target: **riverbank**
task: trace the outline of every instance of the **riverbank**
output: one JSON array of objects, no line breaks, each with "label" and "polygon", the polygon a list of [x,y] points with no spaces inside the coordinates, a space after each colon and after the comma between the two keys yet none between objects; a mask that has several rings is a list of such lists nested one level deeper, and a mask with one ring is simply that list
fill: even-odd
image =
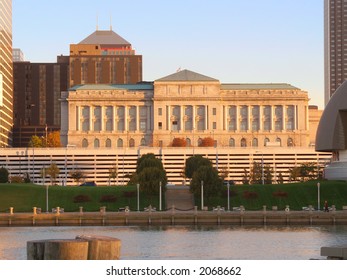
[{"label": "riverbank", "polygon": [[340,225],[347,225],[347,211],[332,211],[328,212],[312,211],[235,211],[228,212],[219,211],[184,211],[170,210],[172,211],[154,212],[85,212],[81,213],[77,212],[57,213],[44,213],[40,214],[26,213],[0,214],[0,227],[15,227],[38,226],[138,226],[161,225],[261,225]]}]

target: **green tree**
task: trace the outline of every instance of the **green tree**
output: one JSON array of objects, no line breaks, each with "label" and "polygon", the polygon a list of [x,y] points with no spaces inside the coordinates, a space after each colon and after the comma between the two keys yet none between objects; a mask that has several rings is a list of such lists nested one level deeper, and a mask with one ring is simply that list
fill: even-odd
[{"label": "green tree", "polygon": [[264,183],[267,184],[272,184],[273,174],[272,176],[273,171],[271,167],[269,165],[265,165],[264,168]]},{"label": "green tree", "polygon": [[42,138],[36,135],[32,135],[30,139],[28,145],[30,147],[39,148],[43,147],[43,143]]},{"label": "green tree", "polygon": [[47,169],[46,167],[45,174],[49,176],[51,181],[51,185],[54,185],[56,183],[56,179],[58,176],[60,172],[60,170],[56,164],[54,163],[52,163]]},{"label": "green tree", "polygon": [[140,191],[147,195],[151,201],[151,196],[158,194],[159,190],[159,183],[161,182],[162,186],[165,187],[167,183],[167,178],[166,173],[161,160],[156,158],[154,154],[149,153],[141,156],[138,160],[137,163],[136,173],[138,182],[140,185]]},{"label": "green tree", "polygon": [[208,166],[212,167],[212,163],[209,159],[205,158],[200,155],[196,155],[191,157],[186,160],[185,169],[185,174],[187,178],[192,178],[194,173],[199,167],[204,166]]},{"label": "green tree", "polygon": [[297,181],[299,178],[301,174],[301,170],[300,167],[294,167],[289,169],[289,173],[290,181]]},{"label": "green tree", "polygon": [[262,163],[257,163],[259,162],[254,161],[250,173],[250,183],[253,184],[262,184],[263,170],[262,170],[263,168]]},{"label": "green tree", "polygon": [[223,183],[221,178],[219,178],[217,170],[211,166],[207,165],[201,165],[194,173],[190,186],[190,190],[193,194],[197,196],[201,195],[201,182],[203,182],[204,198],[206,198],[207,203],[212,195],[216,195],[220,192]]},{"label": "green tree", "polygon": [[247,171],[245,167],[244,170],[244,174],[242,179],[242,183],[245,185],[249,185],[250,181],[250,177],[248,172]]},{"label": "green tree", "polygon": [[72,179],[76,182],[77,185],[79,185],[81,180],[84,178],[84,174],[82,170],[77,169],[75,170],[70,171],[69,175],[70,175]]},{"label": "green tree", "polygon": [[1,167],[0,170],[0,183],[7,183],[9,178],[9,173],[7,169],[3,167]]},{"label": "green tree", "polygon": [[283,184],[284,180],[282,172],[280,172],[278,176],[278,180],[277,180],[279,184]]},{"label": "green tree", "polygon": [[[118,178],[118,169],[116,165],[113,166],[113,167],[109,169],[109,177],[110,181],[112,178],[114,182],[114,179]],[[118,184],[118,179],[116,183]]]},{"label": "green tree", "polygon": [[317,178],[317,167],[315,163],[313,162],[309,162],[305,163],[302,163],[300,166],[300,172],[301,180],[304,181],[311,180],[315,178]]}]

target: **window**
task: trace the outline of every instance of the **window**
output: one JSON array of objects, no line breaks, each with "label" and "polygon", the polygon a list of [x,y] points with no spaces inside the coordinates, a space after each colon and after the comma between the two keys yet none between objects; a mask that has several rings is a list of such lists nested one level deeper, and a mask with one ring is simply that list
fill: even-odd
[{"label": "window", "polygon": [[144,139],[146,138],[142,138],[140,144],[142,146],[146,146],[147,144],[146,140]]},{"label": "window", "polygon": [[147,122],[143,120],[141,120],[140,123],[140,131],[144,131],[142,132],[146,131],[146,126]]},{"label": "window", "polygon": [[215,122],[213,122],[213,129],[217,129],[217,123]]},{"label": "window", "polygon": [[117,147],[123,147],[123,140],[119,138],[117,141]]},{"label": "window", "polygon": [[94,141],[94,148],[99,148],[100,147],[100,143],[99,139],[96,138]]},{"label": "window", "polygon": [[112,144],[110,139],[106,139],[105,143],[105,147],[110,148],[111,148],[111,146]]},{"label": "window", "polygon": [[87,139],[83,139],[82,142],[82,147],[86,148],[87,146],[88,148],[88,140]]},{"label": "window", "polygon": [[269,144],[266,144],[270,142],[269,138],[265,138],[264,141],[264,146],[267,146]]},{"label": "window", "polygon": [[215,108],[212,109],[212,114],[215,116],[217,113],[217,109]]},{"label": "window", "polygon": [[135,141],[132,137],[129,141],[129,147],[135,147]]},{"label": "window", "polygon": [[158,122],[158,129],[161,130],[162,130],[162,122]]},{"label": "window", "polygon": [[241,118],[240,125],[240,130],[243,131],[247,131],[248,129],[248,106],[241,106],[240,111]]},{"label": "window", "polygon": [[240,143],[241,145],[241,147],[247,147],[247,140],[244,138],[242,138]]},{"label": "window", "polygon": [[253,138],[252,143],[252,147],[258,147],[258,139],[257,138]]},{"label": "window", "polygon": [[292,138],[288,138],[287,141],[287,146],[289,147],[293,147],[294,146],[294,142]]},{"label": "window", "polygon": [[162,116],[162,108],[158,108],[158,115],[161,116]]},{"label": "window", "polygon": [[235,147],[235,139],[234,138],[230,138],[229,141],[229,147]]},{"label": "window", "polygon": [[189,147],[191,146],[191,142],[190,138],[186,138],[186,146]]}]

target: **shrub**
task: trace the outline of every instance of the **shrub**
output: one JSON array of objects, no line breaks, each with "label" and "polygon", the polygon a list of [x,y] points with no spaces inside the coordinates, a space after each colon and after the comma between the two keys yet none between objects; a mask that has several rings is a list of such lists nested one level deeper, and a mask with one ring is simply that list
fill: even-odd
[{"label": "shrub", "polygon": [[249,199],[253,199],[258,198],[258,193],[249,191],[244,191],[243,196],[244,198]]},{"label": "shrub", "polygon": [[12,176],[9,178],[11,183],[23,183],[23,178],[20,176]]},{"label": "shrub", "polygon": [[117,201],[117,197],[114,195],[103,195],[100,200],[100,202],[115,202]]},{"label": "shrub", "polygon": [[[236,191],[232,190],[230,190],[229,193],[230,197],[236,197],[238,195]],[[225,191],[221,192],[221,195],[219,195],[223,198],[228,196],[228,193],[226,189]]]},{"label": "shrub", "polygon": [[288,193],[283,191],[279,191],[281,190],[275,192],[274,191],[272,195],[275,197],[288,197]]},{"label": "shrub", "polygon": [[9,178],[8,179],[9,174],[8,170],[6,168],[2,167],[0,169],[0,183],[7,183]]},{"label": "shrub", "polygon": [[123,197],[128,198],[132,198],[137,196],[136,192],[134,191],[127,191],[123,192]]},{"label": "shrub", "polygon": [[87,195],[78,195],[74,197],[73,202],[76,203],[80,203],[87,202],[91,201],[90,197]]}]

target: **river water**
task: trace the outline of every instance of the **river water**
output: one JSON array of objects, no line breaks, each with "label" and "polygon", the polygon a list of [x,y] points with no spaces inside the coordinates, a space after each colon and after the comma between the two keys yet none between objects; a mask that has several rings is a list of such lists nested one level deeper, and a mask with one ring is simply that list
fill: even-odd
[{"label": "river water", "polygon": [[22,227],[0,228],[0,260],[26,260],[26,242],[32,240],[55,239],[74,239],[76,235],[99,235],[119,238],[122,242],[121,259],[128,260],[168,260],[172,259],[213,260],[223,259],[246,260],[297,260],[324,259],[320,254],[320,248],[324,246],[347,245],[347,226],[300,226],[296,227],[274,226],[247,226],[241,227],[237,226],[216,226],[212,227],[204,226],[155,226],[149,227]]}]

